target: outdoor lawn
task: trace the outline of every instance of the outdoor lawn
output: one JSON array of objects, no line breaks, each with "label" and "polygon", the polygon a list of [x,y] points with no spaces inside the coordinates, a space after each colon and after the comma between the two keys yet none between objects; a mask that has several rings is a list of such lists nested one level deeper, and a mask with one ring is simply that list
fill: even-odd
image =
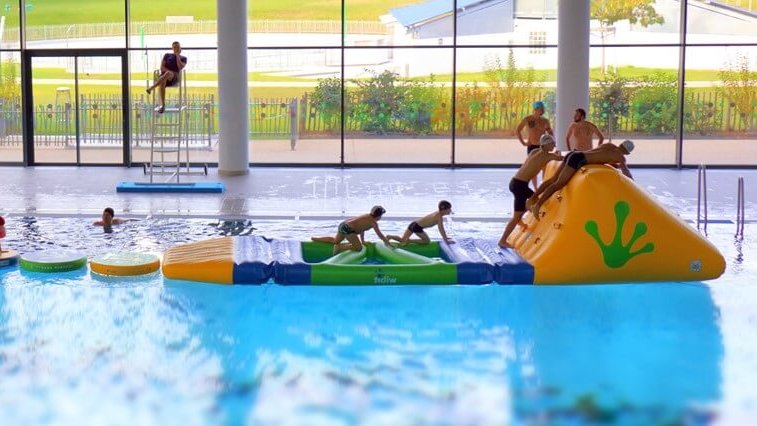
[{"label": "outdoor lawn", "polygon": [[[27,23],[31,26],[116,22],[124,22],[124,0],[102,0],[82,2],[82,0],[27,0]],[[341,0],[248,0],[248,18],[253,19],[290,20],[341,20]],[[130,13],[132,21],[164,21],[166,16],[193,16],[195,20],[216,20],[216,2],[212,0],[181,0],[179,9],[176,1],[130,0],[131,9]],[[389,9],[420,2],[423,0],[347,0],[345,10],[347,19],[377,21],[379,16],[387,13]],[[18,27],[18,3],[5,1],[1,9],[6,16],[8,28]]]}]

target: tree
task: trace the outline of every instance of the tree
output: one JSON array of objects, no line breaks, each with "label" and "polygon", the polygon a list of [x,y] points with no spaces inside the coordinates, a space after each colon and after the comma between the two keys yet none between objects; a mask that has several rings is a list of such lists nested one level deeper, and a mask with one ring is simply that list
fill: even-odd
[{"label": "tree", "polygon": [[[752,70],[750,57],[742,53],[738,53],[735,63],[728,61],[720,72],[722,86],[719,90],[729,100],[729,108],[735,108],[738,117],[743,121],[745,131],[750,131],[757,126],[757,94],[757,72]],[[729,121],[728,125],[730,129],[731,124]]]},{"label": "tree", "polygon": [[631,24],[639,24],[644,27],[652,25],[664,23],[664,18],[655,11],[653,4],[656,0],[591,0],[591,16],[599,22],[601,27],[610,27],[617,22],[624,20],[628,20]]},{"label": "tree", "polygon": [[605,67],[604,46],[607,35],[615,31],[613,26],[616,22],[627,20],[632,24],[638,24],[644,27],[664,23],[664,17],[658,14],[653,5],[656,0],[591,0],[591,17],[599,22],[600,26],[599,31],[603,47],[602,50],[602,72],[605,73]]}]

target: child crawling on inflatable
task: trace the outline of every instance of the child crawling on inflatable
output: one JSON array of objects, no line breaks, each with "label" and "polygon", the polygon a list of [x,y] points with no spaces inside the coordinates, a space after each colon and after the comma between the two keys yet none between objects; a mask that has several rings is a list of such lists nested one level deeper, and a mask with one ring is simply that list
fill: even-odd
[{"label": "child crawling on inflatable", "polygon": [[[342,222],[338,225],[337,232],[334,237],[311,237],[312,241],[329,243],[334,244],[333,254],[337,254],[346,250],[359,251],[363,248],[365,230],[373,229],[376,234],[385,244],[389,245],[389,240],[379,229],[378,222],[386,211],[382,206],[375,206],[371,209],[370,213],[351,218]],[[346,238],[347,242],[343,242]]]},{"label": "child crawling on inflatable", "polygon": [[[443,217],[452,213],[451,202],[443,200],[438,203],[438,210],[431,213],[410,223],[402,236],[392,235],[387,236],[388,239],[398,241],[402,246],[409,243],[430,244],[430,238],[425,231],[425,229],[436,225],[445,243],[450,244],[455,242],[447,236],[444,228]],[[409,239],[413,234],[417,235],[419,239]]]}]

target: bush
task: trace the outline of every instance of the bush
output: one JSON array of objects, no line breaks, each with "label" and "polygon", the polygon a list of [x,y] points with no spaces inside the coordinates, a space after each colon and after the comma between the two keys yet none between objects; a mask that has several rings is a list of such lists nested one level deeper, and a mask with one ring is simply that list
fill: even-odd
[{"label": "bush", "polygon": [[406,129],[417,135],[426,135],[432,132],[435,126],[442,122],[449,121],[449,116],[445,112],[447,108],[443,108],[446,91],[439,87],[435,86],[434,76],[432,74],[429,81],[407,81],[403,83],[404,89],[404,95],[400,113],[401,121],[406,127]]},{"label": "bush", "polygon": [[744,126],[745,130],[749,131],[757,128],[757,72],[750,70],[750,59],[745,55],[739,53],[736,64],[727,63],[725,68],[720,72],[721,79],[723,83],[721,91],[725,97],[735,109]]},{"label": "bush", "polygon": [[332,78],[320,79],[317,86],[311,96],[311,104],[322,117],[326,130],[333,130],[340,127],[340,121],[342,94],[341,78],[337,77],[330,77]]},{"label": "bush", "polygon": [[475,82],[465,84],[464,86],[457,89],[456,98],[456,106],[455,110],[456,116],[456,132],[464,134],[468,136],[472,135],[479,122],[488,118],[490,109],[488,99],[488,91],[481,88]]},{"label": "bush", "polygon": [[507,62],[504,66],[501,59],[496,55],[487,58],[485,63],[484,72],[488,85],[494,93],[493,101],[500,105],[503,122],[503,126],[508,130],[513,131],[520,120],[520,111],[524,105],[530,105],[536,98],[539,91],[539,86],[535,81],[536,77],[533,68],[529,67],[524,70],[518,70],[513,51],[509,48]]},{"label": "bush", "polygon": [[393,122],[401,117],[402,104],[405,97],[405,89],[399,81],[399,74],[386,70],[379,74],[371,71],[372,77],[367,80],[353,80],[359,88],[349,98],[349,113],[361,126],[360,130],[373,133],[384,134],[388,133],[395,129]]},{"label": "bush", "polygon": [[684,108],[684,123],[686,131],[698,134],[702,136],[709,135],[718,129],[718,123],[722,121],[722,109],[718,109],[712,100],[704,100],[702,96],[687,92]]},{"label": "bush", "polygon": [[619,128],[618,124],[621,117],[628,116],[629,112],[630,98],[633,92],[629,80],[619,75],[616,70],[610,68],[597,83],[597,87],[590,89],[590,98],[592,114],[591,119],[601,130],[611,133]]},{"label": "bush", "polygon": [[676,129],[677,99],[677,82],[674,76],[658,72],[651,75],[641,77],[637,81],[637,86],[633,96],[633,112],[636,124],[636,130],[646,134],[663,135],[674,134]]}]

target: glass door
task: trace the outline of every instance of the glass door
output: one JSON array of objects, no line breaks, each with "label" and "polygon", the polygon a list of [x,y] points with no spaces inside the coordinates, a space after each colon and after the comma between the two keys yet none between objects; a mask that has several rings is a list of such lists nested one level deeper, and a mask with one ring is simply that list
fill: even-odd
[{"label": "glass door", "polygon": [[27,133],[30,146],[27,151],[29,164],[84,165],[111,165],[128,163],[128,146],[125,135],[125,111],[124,62],[122,55],[98,55],[77,54],[54,56],[30,51],[29,70],[31,77],[31,104],[26,110],[32,114],[31,128]]}]

